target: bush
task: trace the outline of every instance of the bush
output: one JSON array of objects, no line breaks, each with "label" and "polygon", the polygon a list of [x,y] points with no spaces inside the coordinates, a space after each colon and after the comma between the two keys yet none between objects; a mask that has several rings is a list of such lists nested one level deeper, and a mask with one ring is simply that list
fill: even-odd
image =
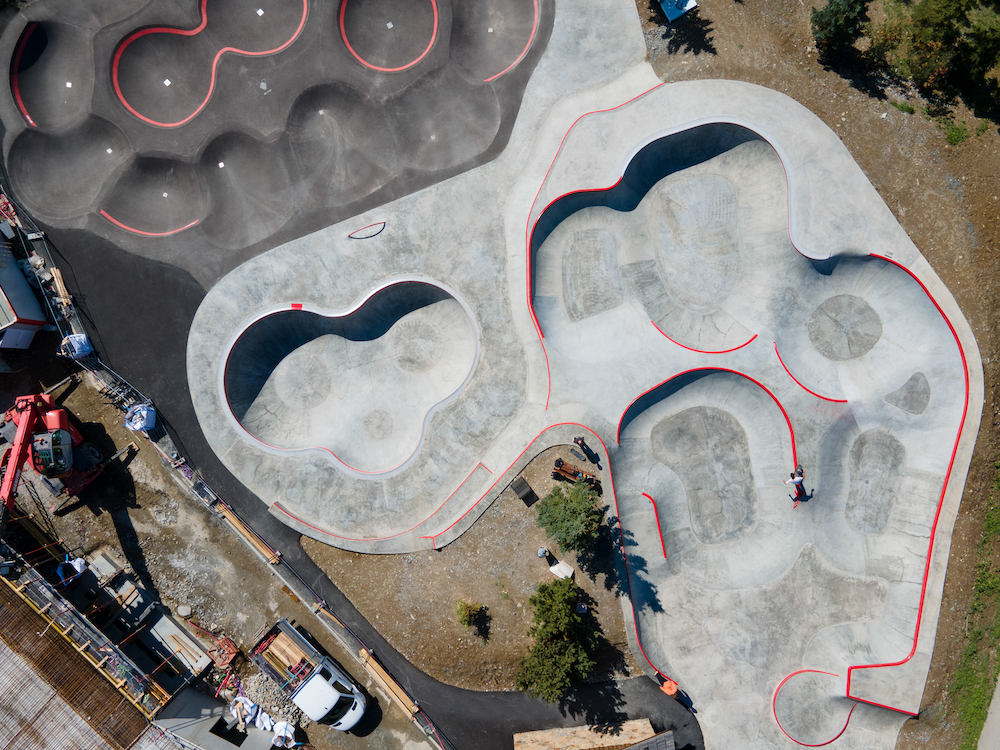
[{"label": "bush", "polygon": [[948,122],[945,126],[947,140],[950,145],[958,145],[965,141],[970,136],[964,124],[952,122]]},{"label": "bush", "polygon": [[533,622],[528,634],[535,639],[527,657],[521,661],[521,668],[516,680],[517,687],[549,703],[556,703],[573,687],[585,680],[597,664],[593,657],[597,649],[598,634],[577,611],[577,604],[580,598],[580,590],[572,579],[561,579],[550,583],[540,584],[535,595],[530,598],[530,604],[535,607]]},{"label": "bush", "polygon": [[890,103],[900,111],[909,114],[914,114],[916,110],[912,105],[907,102],[896,102],[894,101]]},{"label": "bush", "polygon": [[861,35],[866,21],[867,13],[867,0],[829,0],[828,4],[821,11],[813,7],[810,20],[811,28],[818,47],[824,51],[840,52],[850,49]]},{"label": "bush", "polygon": [[455,605],[456,616],[459,624],[466,628],[475,627],[480,616],[483,612],[484,606],[478,602],[468,602],[461,600],[456,600]]},{"label": "bush", "polygon": [[600,526],[604,513],[597,505],[597,496],[594,490],[581,481],[571,487],[567,495],[561,487],[557,487],[538,503],[537,524],[557,541],[561,550],[583,552],[589,550],[597,541]]}]

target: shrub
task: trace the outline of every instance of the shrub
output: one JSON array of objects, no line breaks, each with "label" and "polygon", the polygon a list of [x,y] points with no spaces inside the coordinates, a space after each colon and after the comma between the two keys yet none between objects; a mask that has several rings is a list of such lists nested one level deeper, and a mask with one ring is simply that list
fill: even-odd
[{"label": "shrub", "polygon": [[484,606],[478,602],[467,602],[463,600],[456,600],[455,605],[456,616],[459,624],[466,628],[472,627],[476,625],[478,619],[484,610]]},{"label": "shrub", "polygon": [[811,28],[818,47],[825,51],[839,52],[850,49],[861,35],[866,21],[867,13],[867,0],[829,0],[826,6],[819,10],[813,7],[810,20]]},{"label": "shrub", "polygon": [[597,540],[600,526],[604,513],[597,505],[597,496],[593,489],[580,481],[571,487],[567,495],[561,487],[557,487],[538,503],[537,524],[557,541],[561,550],[583,552],[589,550]]},{"label": "shrub", "polygon": [[901,102],[892,101],[891,104],[900,111],[909,114],[914,114],[916,110],[912,105],[905,101]]},{"label": "shrub", "polygon": [[985,134],[989,130],[990,124],[988,120],[984,120],[979,123],[976,129],[976,135],[981,136]]},{"label": "shrub", "polygon": [[549,703],[557,703],[570,689],[584,680],[596,665],[594,658],[598,642],[598,634],[576,610],[581,591],[572,579],[561,579],[550,583],[540,584],[535,595],[530,598],[530,604],[536,608],[528,634],[535,639],[527,656],[522,661],[516,681],[517,687]]},{"label": "shrub", "polygon": [[947,140],[950,145],[959,145],[969,137],[969,133],[964,124],[957,123],[949,121],[945,126]]}]

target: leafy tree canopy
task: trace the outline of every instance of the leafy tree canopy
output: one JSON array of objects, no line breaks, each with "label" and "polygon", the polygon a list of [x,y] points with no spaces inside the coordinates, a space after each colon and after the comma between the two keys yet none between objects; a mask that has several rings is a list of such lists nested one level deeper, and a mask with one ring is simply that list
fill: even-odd
[{"label": "leafy tree canopy", "polygon": [[557,487],[538,503],[537,524],[557,541],[561,550],[581,552],[589,550],[597,541],[600,525],[604,515],[603,510],[597,506],[597,495],[589,486],[582,482],[576,482],[566,494],[562,487]]}]

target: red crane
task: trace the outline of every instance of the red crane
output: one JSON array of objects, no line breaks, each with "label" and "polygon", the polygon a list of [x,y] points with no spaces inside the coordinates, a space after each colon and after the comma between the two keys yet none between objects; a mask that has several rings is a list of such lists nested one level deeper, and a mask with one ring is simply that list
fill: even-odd
[{"label": "red crane", "polygon": [[74,466],[74,451],[83,441],[82,435],[70,422],[66,410],[58,406],[50,393],[17,397],[13,406],[5,413],[3,425],[9,441],[11,426],[16,426],[16,432],[0,459],[0,501],[3,505],[0,523],[0,538],[5,531],[7,519],[13,506],[23,466],[30,459],[32,468],[46,479],[58,479],[69,496],[75,495],[101,472],[103,464],[84,459],[75,463],[90,463],[86,467]]}]

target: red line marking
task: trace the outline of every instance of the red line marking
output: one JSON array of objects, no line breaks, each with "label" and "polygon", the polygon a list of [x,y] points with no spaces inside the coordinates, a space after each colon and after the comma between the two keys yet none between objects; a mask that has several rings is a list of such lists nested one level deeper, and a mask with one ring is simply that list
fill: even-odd
[{"label": "red line marking", "polygon": [[871,252],[871,257],[878,258],[894,265],[903,270],[920,285],[947,324],[957,344],[961,357],[965,382],[965,398],[962,416],[945,477],[944,484],[938,503],[930,534],[915,628],[911,650],[906,657],[896,662],[849,666],[847,674],[846,697],[913,716],[917,714],[897,708],[867,700],[851,695],[852,670],[899,666],[909,661],[915,653],[917,648],[935,539],[944,500],[949,484],[967,415],[970,395],[970,389],[967,359],[961,342],[953,325],[925,284],[909,269],[896,261]]},{"label": "red line marking", "polygon": [[669,336],[657,326],[655,322],[650,321],[655,328],[666,338],[674,344],[690,351],[705,354],[722,354],[736,351],[750,344],[757,338],[757,334],[741,345],[725,350],[717,351],[701,350],[690,347],[680,343]]},{"label": "red line marking", "polygon": [[[665,84],[661,83],[648,90],[616,106],[601,110],[590,111],[580,115],[571,125],[564,135],[550,164],[532,202],[526,224],[525,236],[526,250],[526,293],[528,309],[540,341],[546,361],[547,375],[547,393],[545,407],[547,412],[551,395],[551,376],[543,334],[533,307],[532,294],[531,261],[531,240],[537,221],[532,225],[530,216],[533,209],[563,147],[573,128],[585,117],[589,115],[609,112],[623,107]],[[546,209],[559,199],[575,192],[600,192],[599,189],[591,191],[572,191],[552,201],[547,205]],[[616,182],[613,187],[622,181],[623,175]],[[538,216],[544,214],[544,209]]]},{"label": "red line marking", "polygon": [[830,744],[838,739],[846,730],[854,710],[858,706],[857,702],[851,707],[844,725],[838,733],[831,739],[821,743],[811,744],[800,741],[786,731],[778,718],[776,710],[776,700],[779,692],[786,682],[796,675],[806,673],[813,673],[830,675],[836,677],[836,674],[820,670],[808,669],[803,669],[792,673],[785,677],[779,684],[775,690],[772,700],[772,713],[779,728],[789,739],[798,744],[807,747],[821,747]]},{"label": "red line marking", "polygon": [[[353,231],[347,236],[351,239],[368,239],[376,236],[384,230],[386,225],[385,221],[371,223],[370,224]],[[376,226],[380,226],[379,230],[371,235],[367,235],[363,237],[357,237],[357,235],[365,230]]]},{"label": "red line marking", "polygon": [[301,311],[303,308],[303,304],[299,303],[291,303],[290,307],[291,307],[292,310]]},{"label": "red line marking", "polygon": [[792,374],[788,367],[785,364],[777,348],[776,342],[774,342],[774,350],[782,366],[791,379],[802,388],[812,395],[823,400],[836,403],[848,403],[848,399],[836,399],[823,396],[808,388]]},{"label": "red line marking", "polygon": [[538,27],[539,17],[538,0],[533,0],[534,10],[534,16],[533,25],[529,39],[523,50],[513,63],[503,70],[495,75],[484,80],[484,83],[489,83],[499,78],[508,72],[521,62],[527,53],[533,41]]},{"label": "red line marking", "polygon": [[34,22],[28,24],[25,32],[18,46],[12,65],[13,70],[12,81],[12,87],[15,100],[22,114],[30,126],[37,127],[37,125],[30,116],[23,102],[18,85],[19,66],[23,53],[28,41],[38,26],[38,23]]},{"label": "red line marking", "polygon": [[749,375],[733,369],[717,367],[701,367],[687,370],[676,374],[645,391],[633,400],[624,411],[619,421],[616,440],[620,445],[622,425],[625,416],[631,408],[640,398],[679,377],[694,372],[728,372],[745,378],[759,387],[769,395],[782,412],[789,430],[793,455],[793,464],[797,464],[797,452],[793,427],[786,411],[775,395],[764,385]]},{"label": "red line marking", "polygon": [[662,549],[664,559],[667,559],[667,555],[661,529],[656,502],[648,493],[640,493],[651,502],[653,508]]},{"label": "red line marking", "polygon": [[402,66],[394,68],[379,67],[364,60],[353,48],[348,39],[345,26],[345,17],[348,0],[343,0],[339,16],[339,22],[342,38],[348,50],[355,59],[368,68],[381,72],[398,72],[406,70],[416,65],[429,53],[435,42],[438,30],[438,11],[436,0],[431,0],[434,24],[431,39],[424,51],[414,60]]},{"label": "red line marking", "polygon": [[161,237],[170,236],[186,230],[198,224],[201,219],[197,219],[182,227],[170,231],[157,233],[140,230],[129,226],[119,221],[113,217],[102,208],[99,213],[109,221],[120,228],[131,233],[143,236],[152,237]]},{"label": "red line marking", "polygon": [[136,39],[153,34],[171,34],[190,37],[196,35],[207,27],[207,0],[201,0],[201,23],[193,29],[187,30],[168,27],[156,27],[139,30],[130,35],[117,49],[113,60],[112,71],[113,84],[117,97],[126,109],[141,120],[149,124],[166,128],[172,128],[182,126],[197,116],[207,105],[213,94],[216,83],[218,62],[226,52],[232,52],[239,55],[253,57],[272,55],[282,51],[292,44],[301,33],[308,15],[308,0],[303,0],[303,12],[297,29],[285,43],[273,49],[255,52],[227,46],[220,49],[212,61],[210,84],[206,97],[193,113],[179,121],[171,123],[158,122],[139,113],[126,99],[121,89],[119,81],[119,64],[125,49]]},{"label": "red line marking", "polygon": [[[480,461],[473,470],[445,500],[426,520],[428,520],[443,508],[451,499],[471,478],[480,467],[481,467],[493,475],[493,473]],[[421,536],[420,539],[431,539],[433,545],[436,547],[436,537],[445,533],[466,516],[482,499],[483,495],[458,519],[447,528],[442,531],[432,535]]]}]

